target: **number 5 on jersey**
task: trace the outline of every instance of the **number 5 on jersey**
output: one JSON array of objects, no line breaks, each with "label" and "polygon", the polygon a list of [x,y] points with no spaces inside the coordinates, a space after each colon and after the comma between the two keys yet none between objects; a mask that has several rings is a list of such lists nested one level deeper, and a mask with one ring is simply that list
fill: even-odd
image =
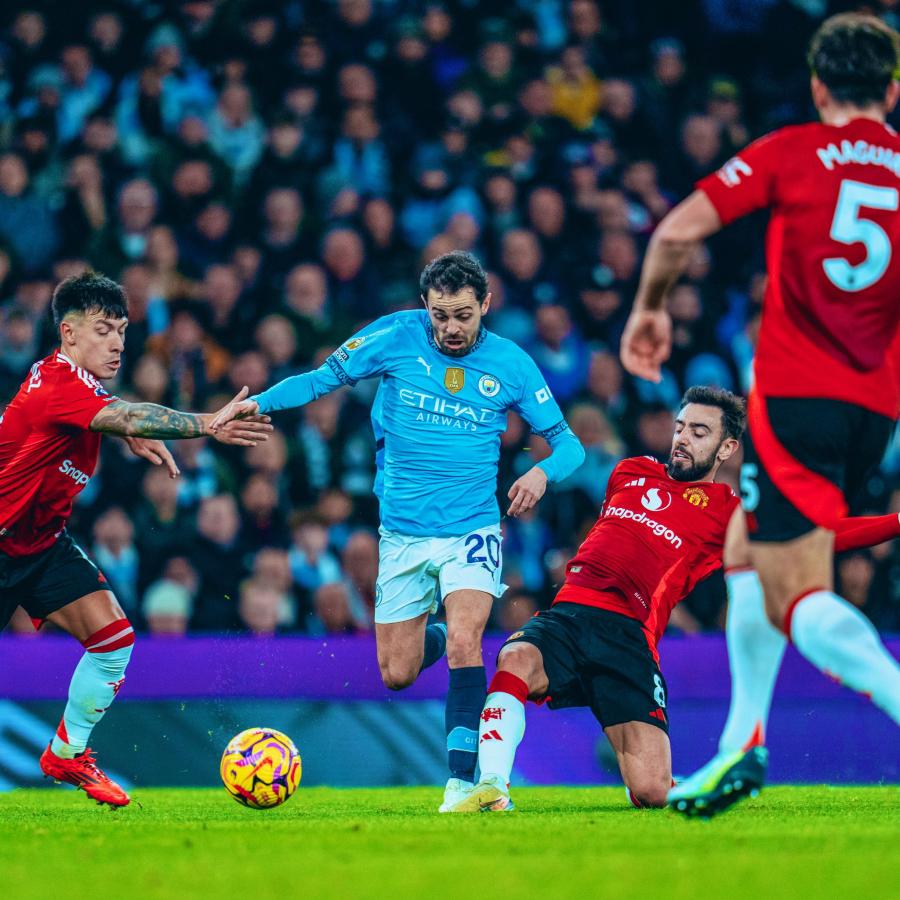
[{"label": "number 5 on jersey", "polygon": [[861,243],[865,246],[866,256],[859,264],[853,265],[840,256],[823,260],[823,268],[828,279],[842,291],[857,292],[866,289],[878,281],[885,274],[891,259],[891,243],[888,234],[875,222],[860,216],[860,209],[865,208],[892,211],[898,210],[898,190],[844,179],[841,185],[829,236],[837,242],[849,245]]}]

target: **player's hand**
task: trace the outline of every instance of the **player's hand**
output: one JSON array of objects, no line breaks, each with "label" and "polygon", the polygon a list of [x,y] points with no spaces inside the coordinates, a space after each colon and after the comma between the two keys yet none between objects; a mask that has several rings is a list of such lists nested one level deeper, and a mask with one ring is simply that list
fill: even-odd
[{"label": "player's hand", "polygon": [[135,455],[148,461],[154,465],[165,465],[171,478],[179,477],[180,472],[174,459],[165,444],[160,440],[129,436],[125,436],[124,440]]},{"label": "player's hand", "polygon": [[668,359],[671,352],[672,321],[667,310],[633,310],[628,319],[622,337],[620,347],[620,359],[625,370],[635,376],[657,383],[661,381],[661,365]]},{"label": "player's hand", "polygon": [[[207,423],[207,431],[218,442],[229,445],[249,447],[264,442],[274,430],[269,417],[262,415],[252,415],[246,414],[241,418],[233,419],[218,427],[214,432]],[[211,422],[213,414],[210,414]]]},{"label": "player's hand", "polygon": [[[208,432],[216,436],[216,432],[226,424],[236,419],[243,419],[247,417],[257,417],[259,413],[259,407],[255,400],[247,400],[249,390],[245,385],[231,401],[212,415],[207,427]],[[266,422],[270,421],[267,417],[263,417]]]},{"label": "player's hand", "polygon": [[547,481],[547,474],[538,466],[534,466],[514,483],[507,494],[512,503],[507,512],[508,516],[515,517],[534,507],[546,491]]}]

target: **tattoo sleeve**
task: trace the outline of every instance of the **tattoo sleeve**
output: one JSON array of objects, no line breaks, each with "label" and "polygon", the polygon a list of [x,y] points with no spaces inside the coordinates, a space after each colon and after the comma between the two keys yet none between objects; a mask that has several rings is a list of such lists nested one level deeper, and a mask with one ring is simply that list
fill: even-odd
[{"label": "tattoo sleeve", "polygon": [[166,439],[195,438],[206,434],[202,415],[181,412],[156,404],[143,402],[137,403],[115,400],[96,414],[90,425],[92,431],[119,435]]}]

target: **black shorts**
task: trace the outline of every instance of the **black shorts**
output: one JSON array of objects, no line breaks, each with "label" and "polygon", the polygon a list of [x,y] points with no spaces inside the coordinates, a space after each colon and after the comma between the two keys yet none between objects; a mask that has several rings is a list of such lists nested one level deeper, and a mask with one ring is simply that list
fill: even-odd
[{"label": "black shorts", "polygon": [[[792,540],[846,514],[845,498],[858,492],[871,472],[881,461],[891,437],[894,421],[857,405],[835,400],[814,398],[767,398],[762,400],[771,433],[788,455],[772,464],[773,451],[764,452],[766,437],[762,430],[754,436],[754,418],[745,437],[744,460],[741,471],[741,491],[743,507],[748,516],[750,540],[761,542],[780,542]],[[777,486],[762,459],[770,460],[781,487]]]},{"label": "black shorts", "polygon": [[562,602],[530,619],[521,631],[514,633],[503,646],[520,642],[532,644],[540,650],[548,680],[547,703],[552,708],[589,707],[603,727],[635,721],[653,724],[668,734],[667,687],[639,622],[615,612],[574,603]]},{"label": "black shorts", "polygon": [[6,626],[18,606],[22,606],[33,619],[42,619],[71,602],[95,591],[109,589],[108,583],[98,568],[87,557],[75,541],[65,531],[51,547],[30,555],[16,557],[0,552],[0,631]]}]

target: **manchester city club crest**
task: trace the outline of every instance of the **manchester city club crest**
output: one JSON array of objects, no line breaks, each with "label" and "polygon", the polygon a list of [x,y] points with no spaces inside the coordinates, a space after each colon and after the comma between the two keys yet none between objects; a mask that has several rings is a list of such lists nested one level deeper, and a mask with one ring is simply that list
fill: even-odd
[{"label": "manchester city club crest", "polygon": [[445,372],[444,381],[444,385],[452,394],[456,394],[463,389],[465,380],[465,374],[463,369],[455,367],[450,367]]},{"label": "manchester city club crest", "polygon": [[478,389],[481,394],[486,397],[493,397],[497,395],[501,386],[499,381],[494,376],[488,375],[483,375],[479,380],[478,385]]}]

